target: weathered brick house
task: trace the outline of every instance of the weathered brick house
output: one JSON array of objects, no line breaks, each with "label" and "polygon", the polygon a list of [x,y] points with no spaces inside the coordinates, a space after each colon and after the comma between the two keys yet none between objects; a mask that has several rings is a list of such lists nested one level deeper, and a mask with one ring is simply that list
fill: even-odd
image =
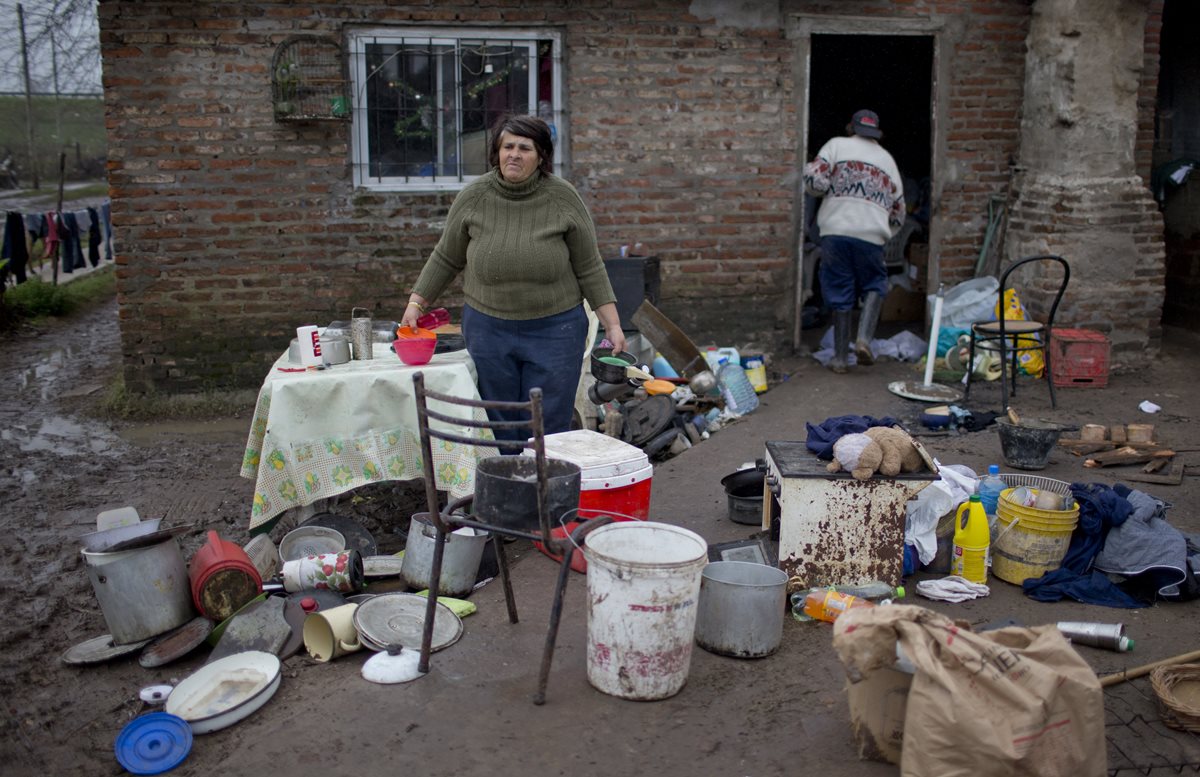
[{"label": "weathered brick house", "polygon": [[[1126,364],[1157,349],[1164,295],[1163,223],[1149,190],[1161,21],[1165,0],[883,0],[723,2],[719,0],[482,0],[475,2],[104,0],[100,12],[113,218],[123,237],[118,276],[126,382],[133,390],[255,386],[299,325],[348,318],[354,305],[397,319],[408,287],[434,244],[454,193],[478,169],[483,128],[496,111],[517,108],[545,114],[558,131],[558,170],[576,185],[594,214],[605,256],[638,241],[661,260],[661,307],[699,340],[756,338],[788,345],[798,334],[800,243],[803,223],[797,170],[861,106],[876,109],[913,195],[924,190],[928,263],[922,282],[951,285],[973,275],[994,197],[1008,202],[1007,257],[1050,250],[1072,261],[1073,279],[1059,322],[1106,331]],[[1027,306],[1039,307],[1037,279],[1028,279]]]}]

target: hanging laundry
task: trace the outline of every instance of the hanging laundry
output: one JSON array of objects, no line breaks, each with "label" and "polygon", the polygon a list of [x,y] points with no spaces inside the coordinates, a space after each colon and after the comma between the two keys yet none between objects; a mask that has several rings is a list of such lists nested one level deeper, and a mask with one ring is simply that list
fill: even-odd
[{"label": "hanging laundry", "polygon": [[6,215],[2,250],[0,250],[0,259],[7,259],[2,275],[5,280],[7,275],[11,271],[18,284],[26,281],[26,267],[29,257],[25,234],[24,220],[19,212],[9,211]]},{"label": "hanging laundry", "polygon": [[44,238],[44,249],[43,258],[50,258],[54,256],[58,248],[59,241],[59,222],[54,212],[48,212],[45,219],[46,225],[46,232]]},{"label": "hanging laundry", "polygon": [[45,217],[39,213],[28,213],[24,215],[25,227],[30,237],[29,243],[31,249],[34,242],[45,236]]},{"label": "hanging laundry", "polygon": [[100,247],[101,239],[99,219],[99,215],[95,208],[89,206],[86,211],[89,219],[88,236],[88,260],[92,267],[96,267],[99,263],[100,259],[100,255],[99,251]]},{"label": "hanging laundry", "polygon": [[82,251],[78,220],[74,212],[65,212],[61,214],[62,221],[60,233],[60,237],[62,244],[62,273],[73,273],[75,269],[86,267]]},{"label": "hanging laundry", "polygon": [[105,201],[101,207],[101,213],[105,234],[104,240],[105,244],[105,261],[111,261],[114,259],[113,252],[113,233],[111,215],[111,201]]}]

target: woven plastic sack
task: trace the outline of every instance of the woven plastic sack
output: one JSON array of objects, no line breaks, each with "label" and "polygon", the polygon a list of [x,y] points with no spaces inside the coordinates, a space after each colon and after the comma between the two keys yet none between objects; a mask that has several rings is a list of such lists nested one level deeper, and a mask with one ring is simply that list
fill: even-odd
[{"label": "woven plastic sack", "polygon": [[[1001,304],[1003,307],[1003,318],[1007,321],[1023,321],[1028,319],[1024,308],[1015,289],[1005,289],[1003,296],[1003,303],[998,301],[994,312],[996,320],[1000,320],[1001,312]],[[1022,371],[1035,377],[1041,377],[1045,369],[1045,364],[1041,350],[1018,351],[1018,362]],[[1042,341],[1036,334],[1019,335],[1014,338],[1018,347],[1038,347]]]},{"label": "woven plastic sack", "polygon": [[[999,297],[999,282],[994,276],[986,276],[961,282],[945,292],[943,299],[941,327],[946,328],[968,328],[974,323],[995,320],[995,310]],[[932,294],[927,297],[930,309],[934,307],[936,295]]]}]

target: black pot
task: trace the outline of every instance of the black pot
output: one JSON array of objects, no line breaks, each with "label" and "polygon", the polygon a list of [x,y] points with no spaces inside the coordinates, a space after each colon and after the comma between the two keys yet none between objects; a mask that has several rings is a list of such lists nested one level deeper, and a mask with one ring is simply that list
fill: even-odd
[{"label": "black pot", "polygon": [[627,352],[618,352],[614,354],[611,348],[600,347],[592,350],[590,362],[592,375],[599,381],[606,383],[622,383],[626,381],[626,367],[610,364],[600,361],[602,357],[614,356],[626,362],[628,367],[636,365],[636,356]]},{"label": "black pot", "polygon": [[725,488],[728,506],[728,518],[737,523],[751,525],[761,525],[762,519],[764,472],[752,467],[729,474],[722,479],[721,483]]},{"label": "black pot", "polygon": [[[530,531],[539,530],[537,503],[537,473],[536,460],[531,456],[514,456],[487,457],[478,463],[475,475],[475,489],[472,513],[481,520],[499,527]],[[581,484],[581,470],[577,464],[557,459],[546,459],[548,487],[546,499],[546,510],[552,525],[558,525],[560,518],[565,521],[574,520],[578,509]]]}]

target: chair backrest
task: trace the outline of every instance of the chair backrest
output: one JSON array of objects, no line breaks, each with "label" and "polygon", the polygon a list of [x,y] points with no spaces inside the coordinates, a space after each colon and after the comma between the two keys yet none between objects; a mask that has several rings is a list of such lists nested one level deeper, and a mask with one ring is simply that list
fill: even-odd
[{"label": "chair backrest", "polygon": [[[475,446],[483,444],[508,451],[519,452],[527,447],[527,441],[497,440],[487,441],[431,426],[430,419],[457,426],[484,429],[528,429],[534,447],[538,487],[537,494],[539,526],[547,527],[546,510],[548,483],[544,436],[543,397],[541,388],[531,388],[528,401],[523,402],[483,400],[453,396],[425,389],[423,371],[418,371],[413,375],[414,392],[416,400],[427,506],[431,521],[441,524],[432,454],[432,438]],[[467,417],[451,415],[429,408],[429,399],[474,410],[484,410],[484,417],[480,420],[473,411]],[[491,420],[485,412],[490,409],[528,412],[529,420]]]},{"label": "chair backrest", "polygon": [[1001,315],[999,322],[1002,336],[1004,332],[1003,294],[1008,287],[1008,278],[1015,270],[1030,263],[1047,261],[1060,263],[1062,269],[1062,278],[1044,323],[1048,341],[1048,334],[1052,326],[1059,305],[1064,294],[1070,278],[1070,270],[1068,262],[1061,256],[1049,254],[1042,254],[1018,259],[1002,272],[999,286]]}]

